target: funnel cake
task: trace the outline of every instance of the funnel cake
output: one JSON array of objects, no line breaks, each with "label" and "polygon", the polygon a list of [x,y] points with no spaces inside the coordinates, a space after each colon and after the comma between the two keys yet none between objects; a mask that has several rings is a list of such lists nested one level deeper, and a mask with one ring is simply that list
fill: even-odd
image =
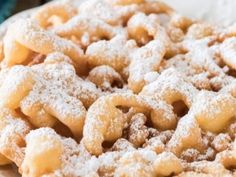
[{"label": "funnel cake", "polygon": [[15,164],[23,177],[156,177],[174,176],[185,177],[191,176],[202,177],[224,176],[231,177],[236,176],[236,71],[235,53],[236,47],[235,26],[225,27],[216,26],[203,22],[191,20],[179,14],[162,2],[149,0],[56,0],[38,8],[26,18],[20,18],[9,25],[4,36],[0,41],[0,165]]}]

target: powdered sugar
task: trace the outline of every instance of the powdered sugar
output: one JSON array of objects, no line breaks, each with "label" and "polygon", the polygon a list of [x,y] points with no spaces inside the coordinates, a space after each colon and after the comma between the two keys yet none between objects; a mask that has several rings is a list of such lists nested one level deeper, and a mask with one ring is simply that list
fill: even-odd
[{"label": "powdered sugar", "polygon": [[[179,15],[163,3],[154,1],[136,1],[124,0],[120,1],[88,0],[73,7],[72,3],[67,3],[63,6],[66,1],[53,5],[42,7],[39,14],[45,10],[45,24],[36,22],[31,19],[20,20],[10,26],[3,44],[4,57],[0,77],[0,107],[7,107],[12,110],[17,110],[24,119],[19,119],[11,113],[1,115],[0,152],[18,165],[25,176],[32,174],[41,176],[48,175],[77,177],[120,176],[167,176],[187,171],[193,171],[210,174],[231,174],[228,168],[234,165],[235,128],[234,121],[236,102],[234,63],[229,63],[234,55],[235,41],[225,30],[212,28],[207,24],[192,21]],[[62,137],[57,125],[61,123],[68,127],[73,134],[73,138]],[[28,61],[34,56],[43,54],[47,58],[43,61],[35,62]],[[40,156],[46,162],[33,166],[32,159],[36,162]],[[62,14],[52,13],[51,8],[62,9]],[[55,159],[47,165],[47,156]],[[171,35],[171,31],[179,32],[180,36]],[[178,115],[178,110],[187,110],[182,115]],[[34,130],[28,125],[27,120],[34,125]],[[14,145],[11,150],[7,149],[9,145]],[[51,168],[44,172],[44,166]],[[19,66],[8,67],[16,64],[23,64]],[[84,68],[83,74],[77,75]],[[64,18],[63,13],[68,14]],[[16,97],[18,92],[20,97]]]}]

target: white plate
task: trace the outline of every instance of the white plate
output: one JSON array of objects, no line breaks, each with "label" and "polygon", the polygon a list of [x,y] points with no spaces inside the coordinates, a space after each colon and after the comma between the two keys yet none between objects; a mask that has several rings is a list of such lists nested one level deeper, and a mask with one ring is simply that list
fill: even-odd
[{"label": "white plate", "polygon": [[184,15],[190,17],[197,19],[203,19],[209,22],[213,23],[217,25],[222,25],[226,26],[236,22],[236,0],[163,0],[161,1],[165,2]]}]

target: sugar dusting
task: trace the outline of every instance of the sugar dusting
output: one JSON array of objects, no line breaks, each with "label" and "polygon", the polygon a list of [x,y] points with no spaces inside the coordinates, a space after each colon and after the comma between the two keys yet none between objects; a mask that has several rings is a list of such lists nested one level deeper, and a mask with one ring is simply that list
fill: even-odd
[{"label": "sugar dusting", "polygon": [[[44,136],[57,138],[64,150],[60,155],[61,167],[48,175],[77,177],[78,176],[90,177],[107,176],[155,176],[162,173],[161,163],[170,168],[165,171],[166,175],[189,171],[213,175],[230,175],[234,172],[228,169],[226,161],[230,163],[236,158],[232,155],[235,151],[235,128],[234,115],[236,102],[235,75],[232,71],[236,68],[233,59],[235,55],[235,38],[224,39],[222,30],[214,31],[210,34],[201,34],[201,30],[196,32],[198,39],[191,38],[184,36],[177,42],[165,31],[172,26],[167,19],[165,25],[161,26],[161,17],[157,14],[148,15],[162,8],[162,4],[149,1],[136,1],[128,5],[115,5],[111,2],[103,0],[89,0],[77,6],[78,14],[64,23],[57,26],[46,34],[28,21],[23,20],[18,23],[23,27],[15,34],[19,34],[18,42],[30,41],[35,34],[27,29],[34,29],[38,33],[43,33],[43,40],[38,40],[31,50],[48,55],[44,62],[30,66],[15,66],[10,69],[2,68],[0,75],[0,91],[6,83],[13,91],[18,83],[24,82],[23,72],[30,72],[35,82],[33,87],[20,102],[21,111],[28,116],[28,120],[34,125],[36,116],[31,114],[31,107],[38,109],[39,121],[37,127],[46,126],[42,117],[47,118],[51,121],[50,126],[53,126],[57,118],[64,123],[63,118],[72,117],[81,120],[81,126],[73,129],[81,133],[84,126],[84,138],[98,140],[103,138],[112,142],[102,144],[101,154],[94,156],[83,139],[77,142],[72,138],[66,138],[59,135],[51,128],[39,128],[28,133],[29,129],[25,120],[1,115],[5,119],[1,121],[0,150],[8,146],[11,137],[22,137],[21,141],[28,143],[32,140]],[[66,55],[75,60],[82,51],[72,42],[62,37],[80,42],[86,51],[85,57],[91,70],[88,76],[78,77],[70,59]],[[182,100],[189,110],[185,116],[176,116],[174,102]],[[184,49],[177,52],[171,58],[167,57],[169,45],[180,46]],[[52,42],[52,51],[37,51],[48,42]],[[181,17],[169,11],[170,20],[177,21]],[[178,31],[188,31],[179,23]],[[53,141],[48,141],[47,147],[54,147]],[[89,145],[96,149],[101,148],[91,142]],[[140,34],[141,39],[131,35],[136,32]],[[223,121],[215,127],[210,126],[217,121]],[[134,26],[134,31],[127,29],[133,24],[141,26]],[[72,47],[76,52],[71,54],[68,47]],[[47,54],[57,50],[65,54],[57,53]],[[118,83],[121,89],[113,85]],[[109,40],[101,40],[105,36]],[[108,112],[114,108],[116,112]],[[21,153],[25,148],[19,148]],[[15,162],[20,166],[20,160]],[[29,31],[29,35],[22,35]],[[101,138],[101,131],[105,137]],[[135,18],[136,15],[143,18]],[[139,46],[141,42],[145,46]],[[103,121],[107,116],[107,122]],[[81,28],[78,32],[77,27]],[[109,143],[113,144],[110,148]],[[205,121],[204,125],[201,121]]]}]

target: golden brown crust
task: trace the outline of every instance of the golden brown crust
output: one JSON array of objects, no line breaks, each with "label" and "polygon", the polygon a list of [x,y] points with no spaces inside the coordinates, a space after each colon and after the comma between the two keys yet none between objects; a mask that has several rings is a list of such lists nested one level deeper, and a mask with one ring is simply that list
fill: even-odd
[{"label": "golden brown crust", "polygon": [[194,21],[178,14],[164,3],[150,0],[94,0],[80,1],[58,0],[40,7],[26,18],[21,18],[7,25],[7,31],[0,43],[0,165],[15,163],[23,177],[56,177],[63,176],[74,177],[125,176],[129,177],[156,176],[234,176],[236,167],[236,124],[235,118],[236,108],[235,39],[234,26],[224,29],[206,23]]}]

